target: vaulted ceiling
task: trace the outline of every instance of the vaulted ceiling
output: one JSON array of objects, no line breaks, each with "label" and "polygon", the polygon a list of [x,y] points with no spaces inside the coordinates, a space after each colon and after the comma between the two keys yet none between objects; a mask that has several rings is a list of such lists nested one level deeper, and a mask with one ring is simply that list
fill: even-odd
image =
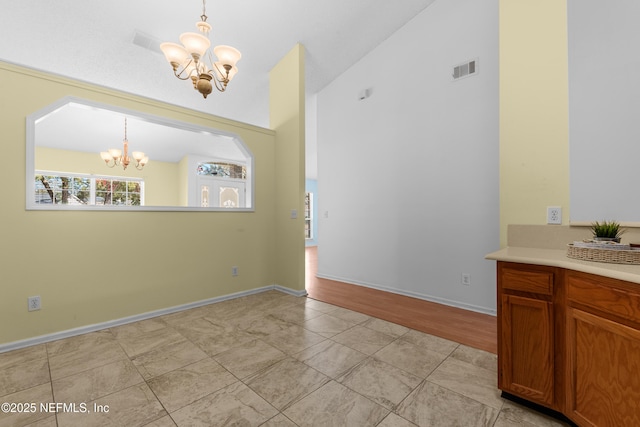
[{"label": "vaulted ceiling", "polygon": [[[268,128],[268,72],[298,42],[306,46],[306,93],[316,93],[428,6],[435,0],[235,0],[226,2],[210,0],[206,3],[206,13],[212,26],[212,45],[224,44],[234,46],[244,55],[238,64],[239,72],[224,95],[215,91],[206,100],[187,82],[176,79],[163,55],[157,51],[157,43],[168,41],[178,42],[180,33],[195,31],[195,23],[201,19],[202,0],[51,0],[47,1],[29,0],[12,1],[2,0],[0,18],[0,60],[11,62],[228,118]],[[136,35],[154,41],[147,49],[133,42]]]}]

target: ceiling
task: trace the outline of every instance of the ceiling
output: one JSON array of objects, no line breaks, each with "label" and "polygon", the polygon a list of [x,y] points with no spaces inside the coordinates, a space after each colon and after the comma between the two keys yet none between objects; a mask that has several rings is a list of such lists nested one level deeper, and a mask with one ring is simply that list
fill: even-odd
[{"label": "ceiling", "polygon": [[[206,13],[212,26],[212,45],[227,44],[239,49],[243,56],[238,65],[238,73],[224,94],[212,93],[206,100],[192,88],[191,83],[173,78],[171,67],[156,49],[156,42],[171,41],[178,42],[180,33],[193,31],[202,11],[202,0],[111,0],[107,1],[85,0],[16,1],[0,0],[2,8],[0,16],[0,60],[11,62],[235,120],[265,127],[269,127],[268,108],[268,73],[298,41],[306,47],[306,87],[308,95],[316,93],[431,4],[435,0],[236,0],[228,2],[209,0],[206,5]],[[136,34],[155,41],[150,48],[144,48],[132,42]]]},{"label": "ceiling", "polygon": [[129,155],[134,151],[141,151],[147,154],[152,162],[158,161],[176,163],[182,160],[187,155],[194,155],[211,159],[237,161],[243,163],[248,159],[234,138],[222,134],[209,132],[200,127],[192,126],[188,129],[160,119],[149,120],[148,116],[140,116],[82,104],[75,102],[70,102],[35,121],[35,146],[94,153],[97,159],[100,152],[113,148],[122,150],[125,130],[125,117],[127,128],[127,138],[129,142]]}]

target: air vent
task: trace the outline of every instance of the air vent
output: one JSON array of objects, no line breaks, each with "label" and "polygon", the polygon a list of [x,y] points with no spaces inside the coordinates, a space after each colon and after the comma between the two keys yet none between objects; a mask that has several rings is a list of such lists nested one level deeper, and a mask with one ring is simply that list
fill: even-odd
[{"label": "air vent", "polygon": [[162,54],[160,47],[161,41],[153,37],[136,30],[133,39],[132,43],[141,47],[152,51],[158,53]]},{"label": "air vent", "polygon": [[471,76],[477,74],[478,70],[477,63],[477,59],[471,61],[455,66],[454,65],[452,77],[455,80],[465,77]]}]

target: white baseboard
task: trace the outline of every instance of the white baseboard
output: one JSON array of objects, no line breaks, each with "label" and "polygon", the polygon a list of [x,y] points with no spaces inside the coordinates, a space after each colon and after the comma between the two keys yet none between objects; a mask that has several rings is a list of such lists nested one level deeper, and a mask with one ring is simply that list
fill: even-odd
[{"label": "white baseboard", "polygon": [[300,297],[304,297],[308,295],[306,289],[301,290],[299,291],[293,290],[293,289],[273,284],[273,289],[293,296]]},{"label": "white baseboard", "polygon": [[369,288],[414,298],[437,303],[453,307],[490,315],[497,316],[496,309],[478,306],[461,302],[414,292],[381,286],[376,284],[355,281],[348,279],[322,274],[317,274],[316,277],[336,281]]},{"label": "white baseboard", "polygon": [[298,297],[302,297],[307,295],[306,290],[298,291],[278,285],[272,285],[263,287],[199,301],[189,303],[144,313],[113,320],[96,324],[89,325],[76,328],[3,344],[0,344],[0,353],[66,338],[97,331],[143,320],[220,302],[238,298],[271,290],[275,290]]}]

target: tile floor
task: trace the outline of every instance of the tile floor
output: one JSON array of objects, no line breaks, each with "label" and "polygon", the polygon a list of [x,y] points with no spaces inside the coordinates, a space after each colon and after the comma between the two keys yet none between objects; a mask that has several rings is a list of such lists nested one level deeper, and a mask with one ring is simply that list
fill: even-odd
[{"label": "tile floor", "polygon": [[502,399],[496,386],[496,356],[378,319],[311,299],[294,297],[277,291],[269,291],[236,299],[14,351],[0,354],[0,403],[7,402],[13,410],[21,409],[27,413],[0,413],[0,426],[83,426],[163,427],[176,426],[421,426],[558,426],[563,424]]}]

